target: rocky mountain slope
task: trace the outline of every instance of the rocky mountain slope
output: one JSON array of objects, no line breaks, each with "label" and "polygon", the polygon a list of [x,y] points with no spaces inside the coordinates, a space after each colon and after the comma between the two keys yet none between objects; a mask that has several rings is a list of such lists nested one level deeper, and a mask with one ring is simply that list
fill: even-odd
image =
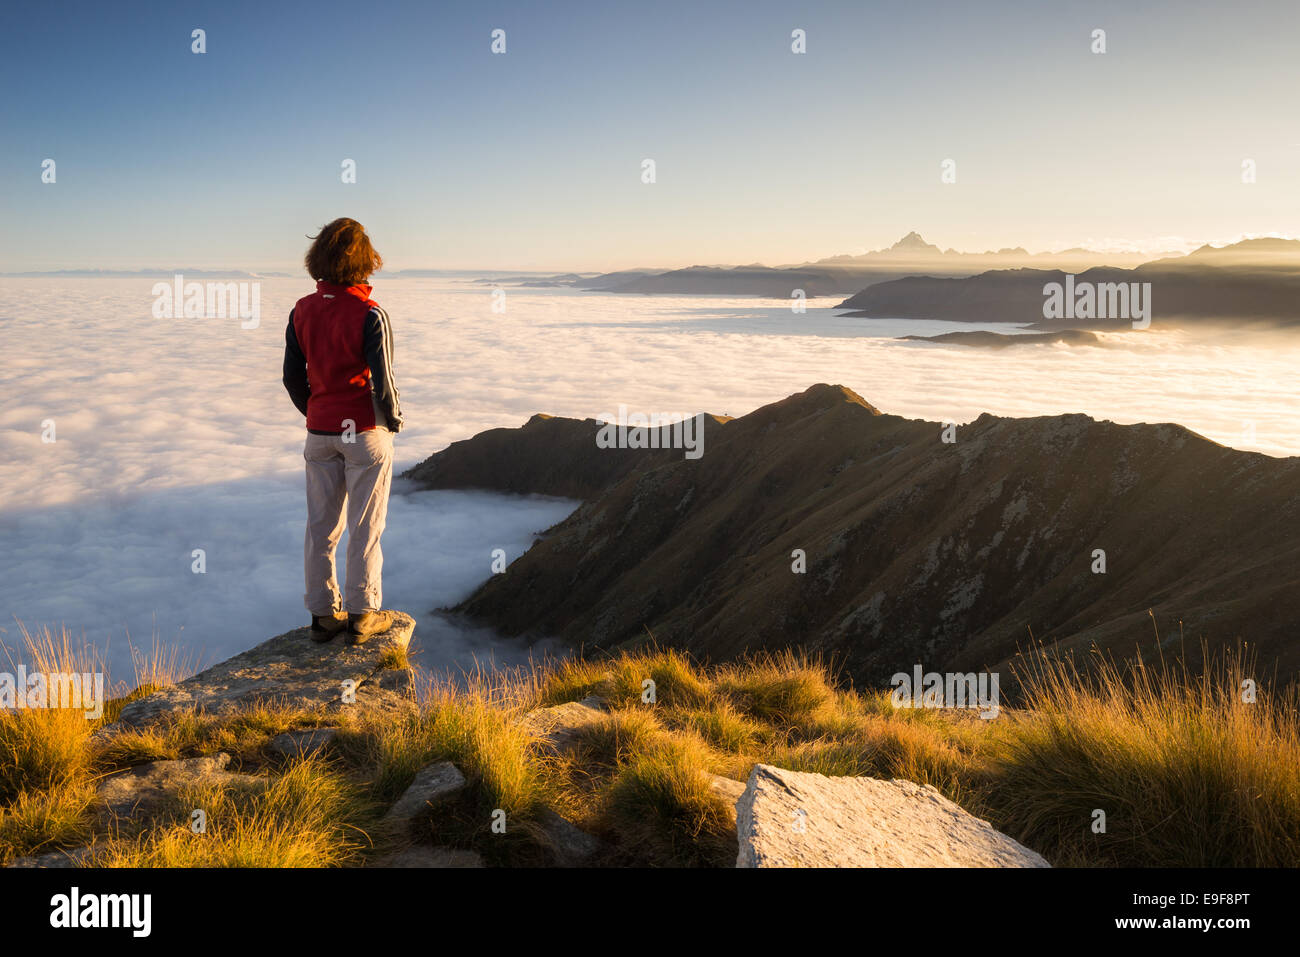
[{"label": "rocky mountain slope", "polygon": [[[855,678],[876,683],[918,662],[939,672],[1000,665],[1033,639],[1081,651],[1094,644],[1123,656],[1159,635],[1166,654],[1184,637],[1192,658],[1202,637],[1213,647],[1242,638],[1290,675],[1300,667],[1294,623],[1300,572],[1300,458],[1278,459],[1219,446],[1175,424],[1119,426],[1077,415],[1013,419],[983,415],[944,437],[942,424],[885,415],[844,386],[819,385],[732,421],[708,419],[704,457],[686,460],[680,450],[608,450],[595,447],[596,423],[536,416],[520,429],[495,430],[436,454],[407,474],[433,487],[475,487],[579,496],[584,504],[505,571],[489,580],[460,608],[509,634],[557,635],[577,646],[613,647],[644,639],[649,629],[658,641],[720,660],[752,650],[798,646],[836,656]],[[794,571],[796,549],[806,555],[806,572]]]}]

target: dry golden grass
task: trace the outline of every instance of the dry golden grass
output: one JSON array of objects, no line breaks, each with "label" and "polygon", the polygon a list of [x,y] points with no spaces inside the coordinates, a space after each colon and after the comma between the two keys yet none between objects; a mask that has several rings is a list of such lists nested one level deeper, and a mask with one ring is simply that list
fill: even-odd
[{"label": "dry golden grass", "polygon": [[597,722],[581,730],[572,758],[573,763],[585,769],[601,771],[613,771],[633,757],[646,751],[664,734],[664,728],[652,710],[628,708],[613,711]]},{"label": "dry golden grass", "polygon": [[[1281,694],[1270,693],[1247,657],[1234,651],[1212,658],[1206,670],[1194,675],[1177,665],[1101,661],[1085,673],[1068,662],[1031,658],[1026,676],[1028,706],[999,728],[989,749],[996,769],[986,792],[997,822],[1056,860],[1088,864],[1210,866],[1297,866],[1300,862],[1300,724],[1295,687]],[[1261,687],[1253,704],[1243,700],[1243,683],[1250,677]],[[1106,813],[1106,833],[1095,835],[1090,827],[1095,809]]]},{"label": "dry golden grass", "polygon": [[85,781],[78,781],[45,791],[24,791],[0,810],[0,867],[19,857],[41,854],[61,848],[70,848],[84,845],[91,837],[89,818],[94,791]]},{"label": "dry golden grass", "polygon": [[[87,742],[97,723],[87,719],[84,709],[45,707],[41,708],[19,708],[0,715],[0,806],[9,805],[28,791],[45,792],[68,786],[86,774],[89,764]],[[24,660],[29,671],[47,674],[102,674],[103,666],[93,649],[84,644],[74,645],[66,630],[57,635],[47,630],[32,634],[22,627],[20,633],[26,654]],[[13,657],[8,655],[11,674],[18,669]]]},{"label": "dry golden grass", "polygon": [[[143,831],[127,836],[113,835],[96,845],[87,865],[102,867],[326,867],[360,863],[371,842],[364,827],[373,823],[375,810],[361,789],[316,757],[295,760],[260,788],[207,785],[181,790],[169,815],[159,815]],[[202,809],[206,816],[202,833],[194,833],[190,816],[193,809]]]},{"label": "dry golden grass", "polygon": [[760,655],[742,662],[724,665],[719,668],[714,681],[714,689],[733,702],[742,712],[759,721],[778,726],[796,726],[807,721],[833,701],[835,695],[828,669],[818,662],[787,651],[776,655]]},{"label": "dry golden grass", "polygon": [[707,747],[698,739],[681,734],[660,737],[641,752],[629,755],[616,771],[608,788],[600,795],[603,814],[619,841],[622,855],[630,863],[664,866],[734,866],[737,850],[734,807],[709,787],[710,758]]},{"label": "dry golden grass", "polygon": [[[1243,703],[1240,683],[1255,672],[1247,657],[1231,652],[1196,675],[1162,663],[1121,667],[1099,661],[1082,670],[1038,655],[1023,660],[1018,675],[1025,701],[990,721],[944,711],[896,709],[885,692],[853,690],[818,660],[786,653],[704,668],[680,652],[649,647],[601,660],[564,660],[508,673],[478,673],[454,685],[428,681],[411,714],[353,720],[288,709],[259,708],[221,719],[181,715],[100,742],[90,740],[97,723],[76,711],[22,711],[0,715],[0,859],[91,844],[95,863],[113,866],[350,866],[412,841],[476,849],[491,864],[526,866],[550,861],[541,823],[551,808],[604,840],[598,865],[726,866],[735,860],[734,809],[710,786],[711,774],[743,780],[757,762],[825,774],[905,778],[930,785],[1058,864],[1141,866],[1300,866],[1300,721],[1295,694],[1278,693],[1262,678],[1257,702]],[[103,827],[91,812],[96,777],[133,764],[221,751],[268,783],[250,794],[219,788],[183,795],[175,810],[130,833]],[[468,779],[465,790],[402,834],[382,825],[382,815],[422,766],[452,760]],[[604,697],[610,713],[582,732],[573,751],[555,755],[517,722],[523,710],[594,696]],[[272,759],[266,744],[279,731],[327,723],[342,728],[328,757],[289,762]],[[26,659],[49,671],[88,670],[86,651],[45,634],[31,637]],[[184,809],[202,806],[210,813],[207,835],[193,835]],[[150,687],[170,679],[177,669],[160,666],[139,669]],[[1104,835],[1091,829],[1097,808],[1107,815]],[[505,834],[490,825],[504,812]]]},{"label": "dry golden grass", "polygon": [[[467,688],[435,683],[425,689],[418,712],[402,717],[371,720],[339,735],[338,748],[343,760],[378,802],[388,805],[399,798],[421,768],[438,761],[452,761],[469,782],[464,792],[420,824],[420,833],[428,843],[479,850],[489,861],[504,862],[512,858],[539,864],[542,842],[535,822],[539,812],[551,803],[549,769],[536,741],[513,720],[518,689],[498,681],[470,681]],[[402,844],[405,835],[382,833],[379,840],[385,847]],[[500,821],[503,812],[506,831],[503,836],[492,829],[494,820]]]}]

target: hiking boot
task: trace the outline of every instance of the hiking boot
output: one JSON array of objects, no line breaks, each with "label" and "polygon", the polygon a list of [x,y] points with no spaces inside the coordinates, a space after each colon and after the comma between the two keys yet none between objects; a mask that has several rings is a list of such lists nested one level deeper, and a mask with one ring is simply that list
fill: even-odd
[{"label": "hiking boot", "polygon": [[393,616],[391,611],[377,610],[361,613],[348,613],[350,628],[347,640],[347,644],[362,644],[374,635],[388,631],[393,626]]},{"label": "hiking boot", "polygon": [[318,616],[313,614],[310,634],[313,641],[320,642],[327,642],[349,625],[348,615],[344,612],[334,612],[331,616]]}]

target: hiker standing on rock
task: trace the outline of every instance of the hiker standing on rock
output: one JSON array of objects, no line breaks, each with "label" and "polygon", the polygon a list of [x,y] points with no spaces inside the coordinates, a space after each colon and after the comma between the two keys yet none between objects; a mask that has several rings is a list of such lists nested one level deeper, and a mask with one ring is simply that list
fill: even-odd
[{"label": "hiker standing on rock", "polygon": [[[369,278],[383,263],[360,223],[342,217],[324,226],[304,257],[307,273],[318,282],[316,292],[297,301],[288,318],[282,380],[295,406],[306,416],[307,437],[305,444],[307,515],[305,542],[305,603],[312,616],[311,637],[323,643],[347,627],[349,644],[359,644],[392,627],[392,612],[381,610],[382,538],[391,484],[395,434],[402,428],[399,394],[392,375],[393,344],[388,314],[370,298]],[[348,532],[346,591],[341,597],[335,574],[335,553],[346,521]]]}]

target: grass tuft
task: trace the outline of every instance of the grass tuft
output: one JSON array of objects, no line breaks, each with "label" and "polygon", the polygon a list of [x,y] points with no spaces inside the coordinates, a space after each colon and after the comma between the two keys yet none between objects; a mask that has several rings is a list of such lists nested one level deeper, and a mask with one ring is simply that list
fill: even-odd
[{"label": "grass tuft", "polygon": [[738,850],[735,829],[735,812],[728,802],[710,788],[708,758],[704,746],[685,736],[664,741],[630,760],[616,775],[607,793],[607,813],[627,854],[636,863],[670,866],[734,866]]},{"label": "grass tuft", "polygon": [[[362,791],[316,757],[294,761],[283,773],[266,781],[266,787],[249,789],[226,785],[204,785],[183,790],[177,797],[170,816],[155,821],[139,835],[113,838],[95,850],[89,864],[100,867],[326,867],[360,863],[370,841],[363,826],[372,822],[375,810]],[[203,834],[193,832],[190,813],[199,808],[207,815]]]},{"label": "grass tuft", "polygon": [[791,726],[810,720],[820,710],[832,702],[835,696],[832,680],[824,665],[789,652],[773,655],[762,655],[741,663],[722,666],[714,684],[719,692],[729,697],[742,712],[756,719],[772,724]]}]

